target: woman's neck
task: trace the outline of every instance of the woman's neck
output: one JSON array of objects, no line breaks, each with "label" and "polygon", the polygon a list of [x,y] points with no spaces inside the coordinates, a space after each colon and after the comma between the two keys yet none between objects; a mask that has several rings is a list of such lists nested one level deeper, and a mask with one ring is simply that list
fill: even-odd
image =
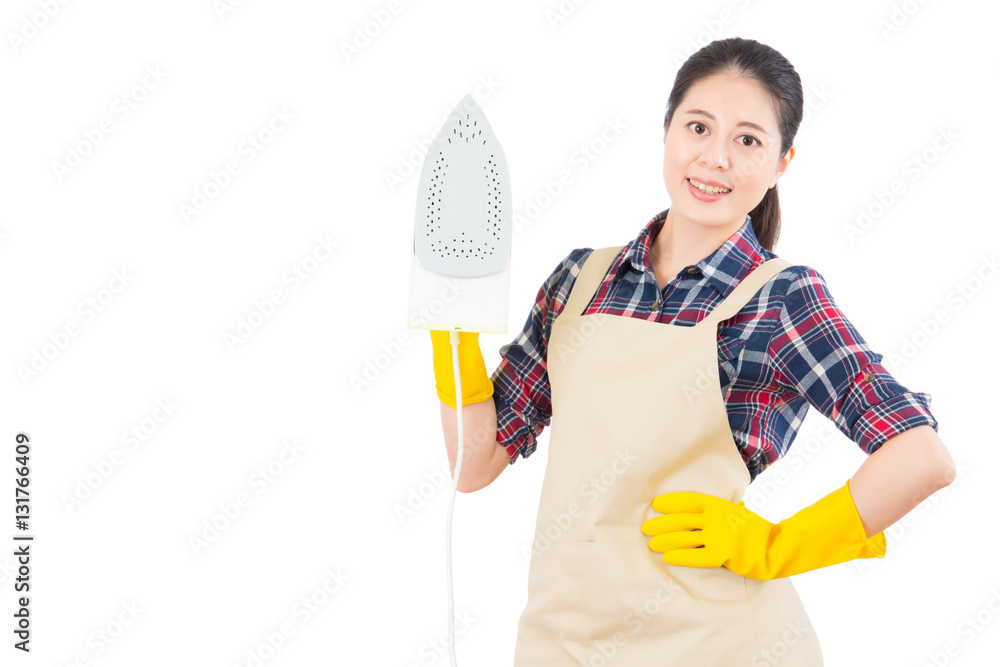
[{"label": "woman's neck", "polygon": [[716,250],[741,228],[745,220],[745,216],[737,223],[726,225],[704,225],[680,219],[670,209],[660,230],[653,240],[651,248],[651,261],[658,275],[666,276],[667,280],[671,279],[685,266],[696,264]]}]

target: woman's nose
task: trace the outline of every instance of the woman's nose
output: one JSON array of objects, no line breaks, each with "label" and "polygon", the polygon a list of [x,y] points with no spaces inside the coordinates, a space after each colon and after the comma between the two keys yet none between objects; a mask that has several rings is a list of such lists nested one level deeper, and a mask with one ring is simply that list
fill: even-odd
[{"label": "woman's nose", "polygon": [[720,166],[723,167],[728,167],[730,158],[729,153],[729,148],[725,139],[713,137],[704,145],[704,149],[701,156],[701,162],[707,167],[711,168]]}]

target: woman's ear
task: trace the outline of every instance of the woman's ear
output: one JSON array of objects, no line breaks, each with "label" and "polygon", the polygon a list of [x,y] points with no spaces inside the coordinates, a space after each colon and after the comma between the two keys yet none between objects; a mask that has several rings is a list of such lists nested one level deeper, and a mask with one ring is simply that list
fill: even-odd
[{"label": "woman's ear", "polygon": [[780,178],[785,172],[795,153],[795,148],[793,144],[783,157],[779,159],[777,170],[774,178],[769,188],[773,188],[777,183]]}]

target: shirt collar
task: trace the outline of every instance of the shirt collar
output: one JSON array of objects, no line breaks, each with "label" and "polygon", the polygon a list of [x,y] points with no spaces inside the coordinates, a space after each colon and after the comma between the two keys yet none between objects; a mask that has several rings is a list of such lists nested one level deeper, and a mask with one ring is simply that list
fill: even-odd
[{"label": "shirt collar", "polygon": [[[766,259],[764,255],[767,251],[762,247],[753,230],[751,219],[749,213],[743,225],[718,248],[693,266],[698,269],[698,274],[704,275],[709,283],[724,297],[737,285],[748,272]],[[651,255],[651,245],[664,223],[669,209],[666,209],[647,222],[638,235],[623,251],[623,258],[618,267],[619,272],[629,263],[640,272],[652,272]]]}]

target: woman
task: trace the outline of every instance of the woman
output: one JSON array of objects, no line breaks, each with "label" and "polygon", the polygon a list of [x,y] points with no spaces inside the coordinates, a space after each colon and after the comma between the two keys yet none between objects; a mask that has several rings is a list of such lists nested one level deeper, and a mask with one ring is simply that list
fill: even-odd
[{"label": "woman", "polygon": [[[460,491],[482,489],[519,456],[533,453],[538,432],[554,418],[529,573],[529,597],[518,627],[515,665],[642,664],[725,665],[783,662],[803,667],[823,664],[819,643],[789,576],[854,559],[885,556],[885,529],[954,478],[954,466],[936,431],[928,394],[909,391],[897,383],[836,305],[818,271],[780,259],[772,251],[781,224],[776,186],[795,153],[792,143],[802,118],[803,93],[797,72],[776,50],[752,40],[733,38],[713,42],[691,56],[676,76],[664,123],[664,180],[672,203],[624,247],[572,250],[547,280],[519,337],[501,349],[502,363],[488,379],[476,334],[462,334],[460,351],[466,440]],[[870,455],[852,479],[786,520],[773,524],[745,508],[741,499],[754,476],[786,453],[810,404],[819,409]],[[455,458],[454,384],[447,333],[432,331],[437,387],[453,471]]]}]

